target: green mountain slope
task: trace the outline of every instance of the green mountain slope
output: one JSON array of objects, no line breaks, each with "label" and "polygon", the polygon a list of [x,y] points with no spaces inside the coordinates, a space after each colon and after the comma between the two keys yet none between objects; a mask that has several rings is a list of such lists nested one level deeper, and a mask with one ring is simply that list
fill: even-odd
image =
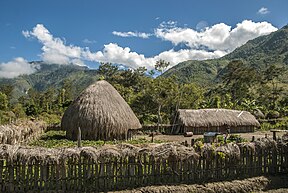
[{"label": "green mountain slope", "polygon": [[[230,61],[235,60],[241,60],[251,66],[261,69],[265,68],[271,64],[283,65],[288,66],[288,25],[268,35],[259,37],[253,40],[248,41],[247,43],[231,52],[231,53],[219,59],[206,60],[202,61],[196,61],[192,60],[183,62],[175,66],[167,71],[162,75],[165,77],[172,76],[174,75],[179,81],[186,82],[194,82],[200,85],[209,85],[217,82],[217,75],[220,74],[225,67]],[[287,82],[288,78],[287,75],[282,81]]]},{"label": "green mountain slope", "polygon": [[11,103],[16,102],[19,97],[26,95],[28,90],[32,88],[38,91],[44,91],[51,87],[57,90],[62,87],[65,81],[71,84],[72,91],[71,91],[74,96],[78,95],[81,91],[98,79],[97,72],[86,67],[74,65],[68,65],[46,64],[42,62],[34,62],[34,64],[39,66],[38,70],[34,73],[29,75],[24,75],[17,77],[13,79],[0,79],[0,85],[12,85],[13,87],[12,94],[12,98]]}]

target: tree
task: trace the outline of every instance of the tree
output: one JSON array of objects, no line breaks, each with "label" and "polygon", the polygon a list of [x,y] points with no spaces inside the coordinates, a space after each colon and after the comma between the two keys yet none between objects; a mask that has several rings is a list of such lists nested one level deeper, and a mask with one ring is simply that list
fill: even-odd
[{"label": "tree", "polygon": [[156,60],[155,70],[156,70],[162,74],[167,68],[170,64],[170,62],[166,62],[165,60],[161,59],[157,61]]},{"label": "tree", "polygon": [[13,86],[8,84],[2,84],[4,85],[0,85],[0,92],[4,93],[8,98],[8,99],[11,98],[11,94],[13,90]]},{"label": "tree", "polygon": [[22,104],[18,103],[14,105],[12,109],[12,110],[15,115],[17,119],[25,117],[25,115],[26,115],[23,107]]},{"label": "tree", "polygon": [[285,69],[282,67],[277,66],[274,64],[272,64],[263,71],[261,86],[258,90],[259,94],[259,96],[258,100],[262,102],[265,106],[267,106],[269,110],[280,110],[278,109],[277,109],[279,101],[281,100],[281,97],[283,90],[279,83],[280,77],[285,73]]},{"label": "tree", "polygon": [[105,63],[101,62],[99,67],[97,71],[100,76],[104,76],[104,79],[108,79],[110,78],[117,73],[119,69],[118,68],[117,66],[113,65],[110,63]]},{"label": "tree", "polygon": [[255,68],[251,67],[239,60],[237,60],[229,63],[223,73],[220,77],[220,78],[225,86],[226,87],[221,87],[226,90],[224,93],[230,93],[234,104],[240,104],[243,99],[245,98],[249,98],[251,97],[250,93],[253,88],[253,86],[254,88],[261,78],[261,76],[260,75]]},{"label": "tree", "polygon": [[8,100],[7,95],[1,92],[0,93],[0,110],[3,110],[4,111],[8,109],[8,102],[9,104]]}]

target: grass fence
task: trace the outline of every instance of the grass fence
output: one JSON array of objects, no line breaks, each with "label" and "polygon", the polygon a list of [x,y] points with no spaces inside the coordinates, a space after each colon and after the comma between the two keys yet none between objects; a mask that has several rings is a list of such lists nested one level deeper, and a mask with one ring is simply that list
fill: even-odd
[{"label": "grass fence", "polygon": [[229,180],[264,175],[270,175],[288,173],[288,153],[287,144],[279,142],[276,148],[262,149],[256,151],[245,146],[239,146],[241,156],[237,159],[218,153],[213,156],[208,157],[202,154],[196,159],[175,159],[175,157],[156,157],[152,155],[144,154],[140,154],[122,157],[112,157],[101,161],[93,159],[83,153],[79,153],[79,157],[72,156],[62,161],[47,161],[39,160],[35,157],[31,158],[29,162],[18,159],[9,159],[8,157],[0,160],[0,192],[30,192],[51,191],[74,192],[94,192],[118,190],[154,185],[163,185],[184,183],[189,184],[225,180]]}]

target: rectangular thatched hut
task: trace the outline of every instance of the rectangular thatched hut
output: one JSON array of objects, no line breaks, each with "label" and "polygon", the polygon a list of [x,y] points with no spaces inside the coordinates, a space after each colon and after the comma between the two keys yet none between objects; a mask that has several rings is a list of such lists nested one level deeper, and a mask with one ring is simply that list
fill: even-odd
[{"label": "rectangular thatched hut", "polygon": [[229,128],[231,133],[246,132],[254,132],[255,127],[259,127],[260,125],[256,118],[249,112],[245,111],[222,109],[201,109],[197,110],[187,109],[179,109],[178,112],[178,123],[177,121],[178,127],[174,132],[179,133],[192,132],[195,134],[202,134],[205,132],[224,132]]}]

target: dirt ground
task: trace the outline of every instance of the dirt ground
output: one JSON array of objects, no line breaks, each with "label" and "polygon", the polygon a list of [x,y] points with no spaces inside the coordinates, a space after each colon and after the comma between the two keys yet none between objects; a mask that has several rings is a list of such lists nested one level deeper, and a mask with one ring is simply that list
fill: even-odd
[{"label": "dirt ground", "polygon": [[265,176],[254,177],[241,180],[226,181],[218,182],[214,182],[202,184],[198,184],[186,185],[187,184],[164,186],[150,186],[138,188],[130,190],[117,191],[113,193],[173,193],[186,193],[190,192],[197,193],[232,193],[230,192],[237,193],[278,193],[288,193],[288,176],[269,176],[265,177]]},{"label": "dirt ground", "polygon": [[[163,135],[162,134],[154,136],[154,140],[158,140],[170,142],[183,142],[187,141],[189,145],[191,143],[191,139],[202,138],[203,138],[203,135],[194,135],[191,137],[185,137],[182,135]],[[252,136],[255,136],[255,139],[260,138],[264,138],[267,133],[267,135],[268,138],[272,138],[273,136],[272,132],[268,131],[255,131],[257,132],[249,133],[232,133],[235,134],[239,135],[243,138],[249,141],[253,140],[252,139]],[[147,135],[137,135],[136,138],[144,138],[148,140],[152,140],[150,139],[152,138]],[[278,132],[277,135],[277,137],[282,137],[282,135],[286,132]]]}]

